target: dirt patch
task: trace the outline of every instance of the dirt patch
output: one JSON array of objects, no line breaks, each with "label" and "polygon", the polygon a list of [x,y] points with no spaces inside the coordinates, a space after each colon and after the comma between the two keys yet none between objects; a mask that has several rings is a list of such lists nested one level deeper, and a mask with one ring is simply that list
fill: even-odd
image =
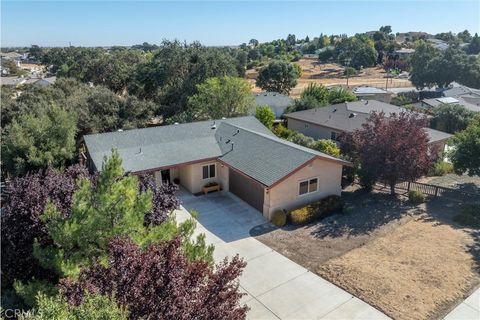
[{"label": "dirt patch", "polygon": [[447,225],[440,225],[434,222],[416,220],[399,227],[393,232],[378,238],[364,246],[351,251],[340,257],[331,260],[317,268],[316,272],[320,275],[340,286],[349,292],[383,311],[395,319],[418,319],[435,318],[449,309],[448,306],[463,298],[465,294],[478,284],[478,274],[474,271],[475,261],[465,248],[473,244],[472,239],[463,231],[454,229]]},{"label": "dirt patch", "polygon": [[[311,83],[321,84],[327,86],[345,86],[347,81],[347,77],[343,75],[344,67],[338,64],[329,63],[325,64],[318,63],[318,59],[300,59],[297,63],[302,69],[302,75],[298,81],[297,86],[292,89],[290,93],[291,97],[296,98],[300,96],[301,91]],[[405,79],[390,79],[386,85],[385,72],[382,67],[364,68],[357,76],[349,77],[348,86],[358,86],[365,85],[377,87],[408,87],[412,86],[410,81]],[[246,70],[246,77],[253,87],[253,92],[261,92],[262,90],[255,86],[255,79],[258,75],[257,70],[253,69]]]},{"label": "dirt patch", "polygon": [[334,215],[323,220],[300,227],[288,227],[257,233],[256,238],[299,264],[329,280],[396,319],[433,319],[443,317],[480,283],[478,268],[480,245],[480,230],[463,229],[452,221],[459,208],[457,203],[438,198],[416,207],[412,206],[404,198],[394,199],[380,192],[368,195],[357,192],[345,193],[346,213]]}]

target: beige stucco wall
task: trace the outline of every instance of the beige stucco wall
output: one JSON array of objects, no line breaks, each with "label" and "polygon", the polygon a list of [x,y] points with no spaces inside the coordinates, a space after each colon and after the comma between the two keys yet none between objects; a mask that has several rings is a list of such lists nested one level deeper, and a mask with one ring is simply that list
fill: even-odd
[{"label": "beige stucco wall", "polygon": [[[178,168],[178,175],[180,180],[180,184],[192,193],[197,193],[201,192],[204,185],[210,182],[215,182],[219,183],[222,189],[228,191],[228,168],[222,164],[216,161],[208,161],[206,162],[198,163],[180,166]],[[202,166],[212,164],[216,164],[216,173],[214,178],[203,179],[202,174]]]},{"label": "beige stucco wall", "polygon": [[315,139],[331,139],[331,132],[337,132],[338,135],[342,131],[332,129],[314,124],[309,123],[299,120],[289,118],[288,121],[288,125],[287,125],[289,129],[297,131],[307,136],[311,137]]},{"label": "beige stucco wall", "polygon": [[[290,210],[302,206],[330,195],[341,195],[341,187],[342,165],[333,162],[320,159],[316,159],[311,164],[306,166],[269,190],[265,192],[264,210],[263,215],[270,219],[270,215],[277,210]],[[299,181],[317,177],[319,186],[317,191],[306,195],[299,195]]]}]

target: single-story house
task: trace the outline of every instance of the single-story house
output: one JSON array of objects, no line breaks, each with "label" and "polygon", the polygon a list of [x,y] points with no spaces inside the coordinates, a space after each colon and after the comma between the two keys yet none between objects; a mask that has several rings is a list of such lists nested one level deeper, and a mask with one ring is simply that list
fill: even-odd
[{"label": "single-story house", "polygon": [[31,84],[37,87],[46,87],[52,85],[56,82],[56,78],[54,75],[53,77],[39,78],[34,78],[27,80],[26,84]]},{"label": "single-story house", "polygon": [[360,87],[355,87],[352,91],[353,94],[360,100],[373,100],[382,101],[388,103],[390,103],[393,93],[382,89],[373,87],[365,86],[358,86]]},{"label": "single-story house", "polygon": [[[367,120],[371,112],[384,112],[387,116],[392,113],[399,113],[407,110],[384,102],[372,100],[348,102],[286,114],[287,124],[288,128],[302,133],[315,139],[327,139],[338,140],[338,136],[344,132],[352,132],[357,129],[360,129]],[[442,152],[445,148],[445,143],[452,135],[436,130],[429,128],[425,128],[430,138],[429,145],[438,147]]]},{"label": "single-story house", "polygon": [[11,76],[9,77],[0,77],[0,85],[3,86],[10,86],[15,87],[25,83],[27,79],[23,77]]},{"label": "single-story house", "polygon": [[88,135],[84,137],[87,161],[92,170],[101,170],[104,157],[110,154],[113,148],[117,149],[123,160],[124,169],[135,174],[148,173],[153,174],[159,183],[176,182],[193,194],[199,194],[204,186],[215,181],[223,190],[231,192],[270,218],[272,213],[278,210],[287,210],[301,206],[330,195],[341,195],[342,167],[352,165],[348,162],[289,142],[277,137],[253,116],[218,120],[206,121]]},{"label": "single-story house", "polygon": [[398,56],[399,58],[404,59],[408,57],[409,57],[415,53],[415,49],[407,48],[402,48],[397,50],[396,51],[395,49],[394,54]]},{"label": "single-story house", "polygon": [[446,97],[451,97],[458,98],[456,97],[469,98],[480,98],[480,89],[471,88],[454,82],[451,85],[451,87],[446,89],[442,91],[442,95]]},{"label": "single-story house", "polygon": [[294,104],[294,100],[287,96],[274,92],[262,92],[254,94],[255,102],[257,106],[263,106],[267,105],[274,112],[277,119],[282,116],[286,108]]},{"label": "single-story house", "polygon": [[462,96],[455,97],[447,96],[449,97],[444,97],[427,99],[423,99],[420,104],[422,108],[426,108],[428,109],[435,108],[443,104],[447,104],[460,105],[464,107],[469,110],[476,112],[480,112],[480,98],[473,98],[469,99],[468,97],[463,98]]}]

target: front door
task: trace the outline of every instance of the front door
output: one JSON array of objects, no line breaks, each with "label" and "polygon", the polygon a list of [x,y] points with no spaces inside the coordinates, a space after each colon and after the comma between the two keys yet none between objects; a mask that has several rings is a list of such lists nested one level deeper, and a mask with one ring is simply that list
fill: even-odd
[{"label": "front door", "polygon": [[170,169],[165,169],[167,170],[161,170],[161,179],[163,184],[170,184]]}]

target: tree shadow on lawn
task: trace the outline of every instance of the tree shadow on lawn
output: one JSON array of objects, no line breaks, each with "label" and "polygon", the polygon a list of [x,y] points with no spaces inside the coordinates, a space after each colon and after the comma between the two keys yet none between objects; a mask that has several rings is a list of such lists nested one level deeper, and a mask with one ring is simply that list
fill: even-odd
[{"label": "tree shadow on lawn", "polygon": [[466,201],[463,199],[457,197],[457,199],[444,197],[436,197],[438,198],[433,198],[425,203],[426,211],[426,215],[422,218],[426,221],[435,221],[439,224],[446,224],[456,229],[461,229],[469,234],[473,241],[471,245],[467,245],[466,249],[472,256],[476,262],[476,269],[480,274],[480,229],[477,229],[462,225],[454,221],[455,216],[459,214],[462,206],[472,203],[480,203],[480,198],[469,199]]},{"label": "tree shadow on lawn", "polygon": [[361,190],[351,192],[344,192],[342,196],[345,202],[344,212],[335,214],[327,217],[319,221],[303,226],[305,228],[312,228],[311,234],[318,238],[352,236],[368,235],[379,228],[393,221],[399,220],[408,215],[414,215],[422,213],[424,211],[413,206],[405,199],[398,195],[394,197],[386,193],[377,191],[372,193],[367,193]]}]

